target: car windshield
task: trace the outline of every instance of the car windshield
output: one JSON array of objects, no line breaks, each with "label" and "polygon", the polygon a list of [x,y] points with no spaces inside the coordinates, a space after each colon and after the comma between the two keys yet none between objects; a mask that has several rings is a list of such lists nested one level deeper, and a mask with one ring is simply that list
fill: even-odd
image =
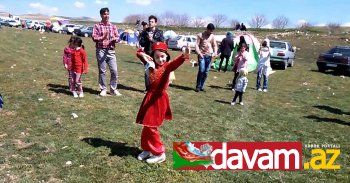
[{"label": "car windshield", "polygon": [[350,57],[350,48],[334,48],[332,49],[327,52],[328,54],[332,54],[336,53],[344,55]]},{"label": "car windshield", "polygon": [[176,40],[180,40],[182,37],[183,36],[180,36],[176,37]]},{"label": "car windshield", "polygon": [[270,47],[273,48],[277,48],[286,49],[286,44],[282,42],[270,42]]}]

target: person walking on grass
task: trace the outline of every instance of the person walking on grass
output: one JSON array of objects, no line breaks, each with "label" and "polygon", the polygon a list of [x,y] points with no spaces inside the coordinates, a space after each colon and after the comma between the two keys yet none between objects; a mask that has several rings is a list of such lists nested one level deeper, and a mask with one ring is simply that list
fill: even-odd
[{"label": "person walking on grass", "polygon": [[98,81],[101,92],[100,91],[100,96],[107,96],[107,87],[106,78],[107,64],[111,73],[110,84],[110,94],[112,95],[121,96],[120,92],[117,90],[118,78],[117,65],[117,61],[115,53],[115,44],[119,37],[118,31],[116,26],[109,22],[109,9],[107,8],[100,9],[101,22],[94,25],[92,36],[93,41],[95,42],[97,63],[98,63],[99,79]]},{"label": "person walking on grass", "polygon": [[247,87],[248,81],[247,77],[248,73],[248,70],[246,69],[242,69],[239,71],[239,75],[238,77],[234,88],[235,90],[235,94],[233,100],[232,99],[231,105],[235,105],[236,103],[237,98],[239,97],[239,103],[240,105],[244,105],[243,102],[243,95],[245,92]]},{"label": "person walking on grass", "polygon": [[[257,75],[256,87],[258,91],[260,91],[267,92],[268,86],[268,80],[269,72],[271,71],[270,58],[271,55],[270,50],[268,46],[267,41],[262,42],[262,46],[259,51],[259,62],[256,69]],[[260,86],[260,82],[263,77],[263,91]]]},{"label": "person walking on grass", "polygon": [[213,31],[215,30],[215,26],[212,23],[208,23],[206,31],[197,35],[196,46],[196,51],[198,55],[199,63],[199,70],[198,70],[196,87],[195,92],[204,91],[204,84],[207,78],[210,67],[211,60],[216,57],[217,44],[214,37]]},{"label": "person walking on grass", "polygon": [[234,48],[234,46],[232,34],[231,32],[227,32],[226,36],[222,41],[220,47],[220,62],[218,72],[222,72],[221,71],[222,64],[225,58],[225,65],[224,72],[228,71],[227,70],[228,64],[232,51]]},{"label": "person walking on grass", "polygon": [[185,52],[172,61],[168,62],[171,58],[167,52],[168,49],[166,44],[162,42],[157,42],[152,45],[151,50],[151,56],[150,56],[140,49],[137,52],[137,57],[144,62],[148,62],[145,65],[145,69],[150,82],[149,88],[143,100],[136,118],[136,122],[143,125],[141,136],[141,147],[144,151],[138,155],[137,160],[146,160],[147,163],[160,163],[166,160],[165,151],[165,147],[160,138],[160,134],[158,129],[162,124],[164,120],[172,120],[172,114],[168,94],[166,90],[169,84],[170,73],[175,70],[185,62],[183,61],[189,60],[190,51],[188,47],[186,47]]},{"label": "person walking on grass", "polygon": [[72,54],[72,59],[73,83],[73,95],[76,99],[76,97],[80,97],[80,98],[84,97],[83,88],[81,78],[82,78],[82,74],[87,74],[88,70],[88,63],[86,53],[84,49],[84,47],[83,42],[81,38],[77,37],[74,41],[73,46],[74,44],[74,50]]},{"label": "person walking on grass", "polygon": [[63,64],[65,68],[67,70],[68,86],[70,91],[74,96],[73,89],[73,73],[74,75],[72,68],[72,54],[74,51],[74,42],[77,37],[73,36],[71,36],[68,42],[68,47],[67,45],[64,49],[63,56]]}]

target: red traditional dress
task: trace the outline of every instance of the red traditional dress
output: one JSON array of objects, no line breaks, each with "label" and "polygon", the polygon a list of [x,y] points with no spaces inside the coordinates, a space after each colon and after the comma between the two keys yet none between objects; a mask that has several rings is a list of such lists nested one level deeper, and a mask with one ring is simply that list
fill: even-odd
[{"label": "red traditional dress", "polygon": [[[161,142],[158,127],[161,126],[164,120],[172,120],[172,114],[169,101],[169,98],[166,90],[168,86],[170,73],[175,70],[187,60],[189,60],[184,55],[180,55],[172,61],[164,63],[162,66],[155,65],[155,69],[149,69],[149,79],[150,83],[149,88],[143,100],[141,105],[137,116],[136,123],[144,125],[141,137],[141,148],[145,151],[150,151],[154,155],[159,155],[165,152],[165,145]],[[142,62],[146,62],[143,57],[140,49],[137,53],[138,58],[140,58]]]}]

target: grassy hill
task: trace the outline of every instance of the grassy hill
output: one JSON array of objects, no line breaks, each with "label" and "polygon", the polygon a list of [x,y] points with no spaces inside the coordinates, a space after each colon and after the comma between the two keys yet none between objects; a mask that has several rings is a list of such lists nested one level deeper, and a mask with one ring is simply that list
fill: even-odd
[{"label": "grassy hill", "polygon": [[[78,99],[73,98],[68,91],[66,73],[62,63],[62,52],[69,39],[68,35],[48,33],[41,34],[30,30],[3,28],[0,32],[0,93],[4,96],[5,104],[0,114],[0,182],[349,182],[350,134],[350,95],[349,90],[350,80],[348,76],[342,77],[334,72],[318,73],[315,61],[319,53],[335,45],[347,44],[348,35],[336,36],[327,36],[321,33],[274,35],[270,32],[253,32],[260,37],[273,36],[290,41],[298,48],[295,66],[284,71],[278,70],[270,76],[268,94],[255,91],[255,74],[250,72],[248,88],[244,98],[245,106],[230,106],[233,95],[229,85],[234,74],[230,72],[224,73],[210,72],[206,84],[206,92],[194,93],[197,71],[197,67],[192,68],[190,63],[186,63],[175,72],[176,80],[168,89],[174,120],[166,123],[159,129],[166,147],[167,161],[161,164],[151,165],[139,161],[135,158],[139,152],[141,127],[135,123],[136,114],[144,95],[143,67],[135,57],[135,48],[124,45],[117,45],[118,65],[121,97],[98,97],[99,90],[97,80],[98,75],[94,45],[90,38],[83,38],[90,66],[89,74],[83,76],[83,84],[86,97]],[[341,154],[335,163],[341,165],[341,170],[264,171],[177,171],[172,169],[172,145],[173,141],[217,141],[221,142],[248,141],[293,141],[316,144],[340,144]],[[303,161],[309,161],[311,157],[310,149],[303,148]],[[173,58],[180,52],[169,52]],[[78,114],[78,118],[73,118],[72,113]]]}]

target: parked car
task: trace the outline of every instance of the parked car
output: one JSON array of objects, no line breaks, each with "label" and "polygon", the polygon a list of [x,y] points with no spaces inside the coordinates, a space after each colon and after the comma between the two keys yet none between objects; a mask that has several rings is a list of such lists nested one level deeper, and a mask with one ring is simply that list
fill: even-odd
[{"label": "parked car", "polygon": [[93,28],[94,27],[83,27],[80,29],[76,29],[74,30],[74,34],[79,36],[90,37],[92,36]]},{"label": "parked car", "polygon": [[8,20],[8,23],[9,27],[17,27],[21,26],[20,22],[15,20]]},{"label": "parked car", "polygon": [[43,29],[44,28],[44,24],[39,22],[40,21],[34,20],[33,21],[31,20],[26,22],[28,29],[37,30]]},{"label": "parked car", "polygon": [[9,24],[9,20],[4,20],[3,25],[6,26],[11,26]]},{"label": "parked car", "polygon": [[293,67],[294,63],[295,55],[295,50],[292,45],[292,44],[286,41],[284,41],[270,40],[271,56],[271,57],[270,61],[272,65],[281,65],[284,70],[287,69],[288,66]]},{"label": "parked car", "polygon": [[52,31],[56,33],[62,33],[63,28],[60,26],[53,26]]},{"label": "parked car", "polygon": [[333,48],[332,48],[326,52],[320,54],[316,62],[318,69],[320,72],[324,72],[329,69],[335,70],[339,70],[343,71],[350,72],[350,46],[337,46]]},{"label": "parked car", "polygon": [[74,34],[74,30],[77,29],[79,29],[84,26],[80,25],[70,24],[65,24],[67,25],[64,25],[62,29],[62,33],[70,34]]},{"label": "parked car", "polygon": [[180,35],[175,38],[168,41],[168,46],[170,49],[177,50],[184,50],[184,49],[187,45],[187,43],[192,51],[196,50],[195,49],[196,41],[196,36],[186,35]]},{"label": "parked car", "polygon": [[1,25],[5,26],[5,20],[1,19],[0,20],[0,26],[3,26]]}]

